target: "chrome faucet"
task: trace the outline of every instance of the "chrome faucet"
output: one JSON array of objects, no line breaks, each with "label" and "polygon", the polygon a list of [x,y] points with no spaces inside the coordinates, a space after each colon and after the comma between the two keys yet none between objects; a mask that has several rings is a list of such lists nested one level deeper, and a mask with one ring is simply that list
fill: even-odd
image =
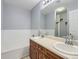
[{"label": "chrome faucet", "polygon": [[69,39],[70,41],[70,45],[73,45],[73,36],[70,32]]},{"label": "chrome faucet", "polygon": [[65,40],[65,44],[68,44],[68,36],[66,36]]},{"label": "chrome faucet", "polygon": [[66,37],[65,44],[72,45],[73,45],[73,36],[70,32],[69,36]]}]

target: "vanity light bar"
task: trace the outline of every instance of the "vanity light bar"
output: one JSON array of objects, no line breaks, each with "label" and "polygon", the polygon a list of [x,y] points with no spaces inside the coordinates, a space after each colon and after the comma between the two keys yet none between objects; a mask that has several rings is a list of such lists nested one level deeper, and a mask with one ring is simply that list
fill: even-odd
[{"label": "vanity light bar", "polygon": [[52,1],[53,2],[56,0],[43,0],[43,5],[45,5],[50,2]]}]

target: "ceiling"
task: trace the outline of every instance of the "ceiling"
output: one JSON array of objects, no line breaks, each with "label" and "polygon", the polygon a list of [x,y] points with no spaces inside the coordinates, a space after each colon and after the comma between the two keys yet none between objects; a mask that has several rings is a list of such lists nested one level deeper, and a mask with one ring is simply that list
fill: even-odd
[{"label": "ceiling", "polygon": [[41,1],[39,0],[4,0],[5,3],[19,7],[30,10],[38,3]]}]

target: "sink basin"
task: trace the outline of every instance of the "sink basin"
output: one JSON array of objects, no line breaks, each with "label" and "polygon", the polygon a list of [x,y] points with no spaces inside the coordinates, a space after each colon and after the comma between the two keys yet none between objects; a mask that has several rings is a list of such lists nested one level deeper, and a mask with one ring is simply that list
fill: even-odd
[{"label": "sink basin", "polygon": [[78,54],[78,48],[79,47],[75,46],[68,45],[62,42],[58,42],[54,44],[54,48],[59,51],[66,54],[77,56]]}]

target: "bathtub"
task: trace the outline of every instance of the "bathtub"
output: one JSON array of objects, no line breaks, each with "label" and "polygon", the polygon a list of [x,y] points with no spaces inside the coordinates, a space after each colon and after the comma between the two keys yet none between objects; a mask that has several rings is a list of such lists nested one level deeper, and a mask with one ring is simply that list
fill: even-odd
[{"label": "bathtub", "polygon": [[29,47],[28,46],[26,47],[17,49],[11,50],[4,52],[1,53],[1,59],[21,59],[21,58],[29,55]]},{"label": "bathtub", "polygon": [[31,35],[31,30],[1,30],[1,59],[19,59],[25,56],[28,56],[29,54],[29,39]]}]

